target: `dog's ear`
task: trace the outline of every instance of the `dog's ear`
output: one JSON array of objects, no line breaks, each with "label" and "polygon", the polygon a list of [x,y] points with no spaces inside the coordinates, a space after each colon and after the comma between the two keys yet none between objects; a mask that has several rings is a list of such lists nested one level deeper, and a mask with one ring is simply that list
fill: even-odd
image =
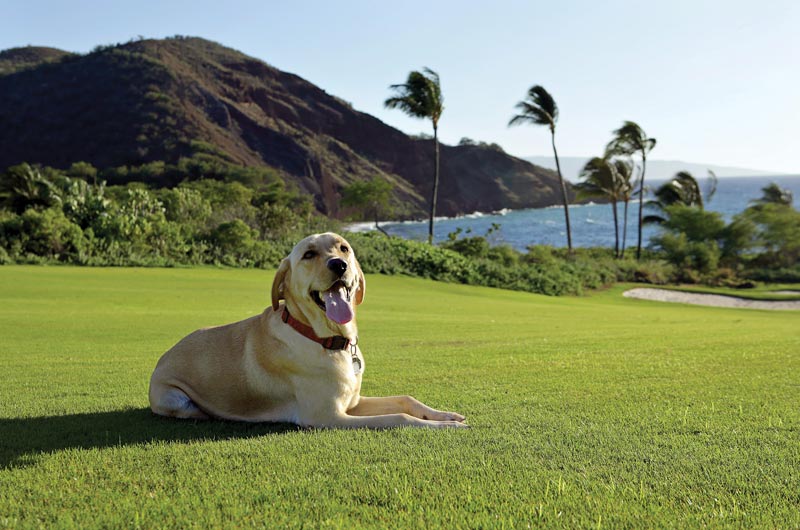
[{"label": "dog's ear", "polygon": [[274,279],[271,290],[272,304],[273,310],[276,311],[279,309],[279,301],[285,297],[283,295],[285,278],[290,268],[290,263],[289,258],[284,258],[281,262]]},{"label": "dog's ear", "polygon": [[356,295],[356,305],[362,304],[364,299],[366,287],[365,277],[360,265],[357,260],[354,260],[358,274],[358,289]]}]

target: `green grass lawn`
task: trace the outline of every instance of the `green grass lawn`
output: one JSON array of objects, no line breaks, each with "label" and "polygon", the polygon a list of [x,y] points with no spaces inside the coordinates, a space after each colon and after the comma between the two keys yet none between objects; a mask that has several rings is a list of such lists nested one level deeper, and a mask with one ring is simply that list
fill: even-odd
[{"label": "green grass lawn", "polygon": [[0,266],[0,527],[150,528],[267,527],[379,528],[390,527],[504,528],[536,526],[639,528],[717,526],[783,528],[800,526],[800,314],[665,304],[622,298],[623,285],[585,298],[557,298],[395,277],[370,276],[359,323],[367,366],[362,390],[365,395],[411,394],[431,406],[466,413],[471,430],[322,431],[287,426],[169,420],[153,416],[147,407],[147,381],[158,357],[194,328],[239,320],[261,311],[268,303],[272,273],[255,270],[183,269],[108,269]]}]

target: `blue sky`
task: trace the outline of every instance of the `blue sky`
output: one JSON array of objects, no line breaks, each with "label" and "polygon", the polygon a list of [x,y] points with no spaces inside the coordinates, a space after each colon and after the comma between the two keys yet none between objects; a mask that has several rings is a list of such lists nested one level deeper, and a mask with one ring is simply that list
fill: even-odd
[{"label": "blue sky", "polygon": [[309,1],[302,2],[244,1],[110,1],[0,0],[0,50],[34,43],[85,53],[98,44],[120,43],[139,36],[158,38],[177,34],[199,36],[214,40],[301,76],[380,119],[408,133],[429,132],[429,124],[383,108],[390,84],[403,82],[409,71],[427,66],[440,73],[446,104],[439,131],[445,143],[456,143],[463,137],[498,143],[515,156],[551,154],[547,129],[506,126],[514,107],[532,84],[542,84],[554,95],[561,112],[556,137],[561,155],[599,155],[614,129],[624,120],[634,120],[659,141],[652,158],[690,161],[800,174],[800,2],[793,0],[729,0],[649,2],[615,0],[546,2],[526,1]]}]

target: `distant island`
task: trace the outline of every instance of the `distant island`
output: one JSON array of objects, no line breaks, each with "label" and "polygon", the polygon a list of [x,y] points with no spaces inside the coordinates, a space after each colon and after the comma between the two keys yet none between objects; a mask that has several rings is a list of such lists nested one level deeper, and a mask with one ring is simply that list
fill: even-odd
[{"label": "distant island", "polygon": [[[705,177],[710,169],[719,177],[781,176],[781,173],[763,170],[708,164],[670,160],[647,159],[647,179],[662,180],[671,179],[678,171],[687,171],[700,178]],[[578,182],[580,171],[591,157],[559,156],[564,177],[573,183]],[[536,165],[555,170],[555,164],[553,156],[528,156],[522,158]]]}]

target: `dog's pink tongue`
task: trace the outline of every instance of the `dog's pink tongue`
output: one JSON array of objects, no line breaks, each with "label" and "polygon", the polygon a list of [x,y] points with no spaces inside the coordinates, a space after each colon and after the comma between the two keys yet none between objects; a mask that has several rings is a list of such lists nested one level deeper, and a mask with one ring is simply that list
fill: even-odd
[{"label": "dog's pink tongue", "polygon": [[331,320],[339,324],[345,324],[351,321],[354,315],[352,307],[350,303],[347,299],[347,293],[344,287],[332,289],[323,293],[326,312],[326,316]]}]

